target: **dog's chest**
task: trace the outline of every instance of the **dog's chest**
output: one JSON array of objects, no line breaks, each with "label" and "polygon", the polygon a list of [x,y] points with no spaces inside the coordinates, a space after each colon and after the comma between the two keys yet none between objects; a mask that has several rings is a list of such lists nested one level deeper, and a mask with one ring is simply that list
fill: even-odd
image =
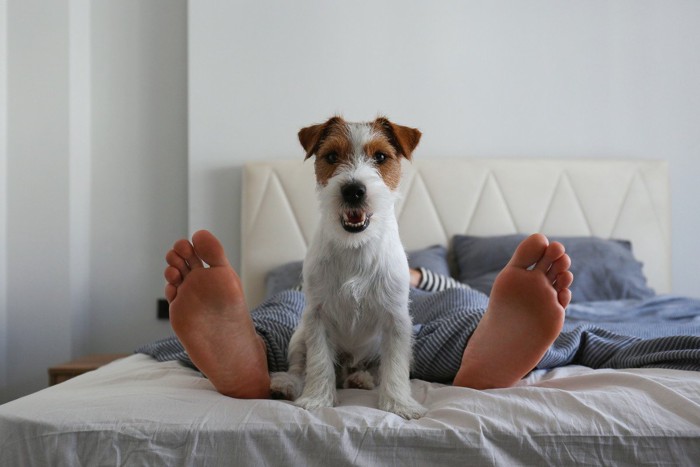
[{"label": "dog's chest", "polygon": [[367,329],[371,329],[382,321],[382,290],[376,281],[366,275],[341,274],[336,271],[329,271],[326,277],[328,287],[327,291],[331,292],[326,295],[322,305],[324,309],[324,318],[341,330],[351,334],[359,331],[367,333]]},{"label": "dog's chest", "polygon": [[[319,308],[320,315],[332,340],[349,349],[377,344],[380,337],[396,308],[402,301],[401,296],[407,294],[407,285],[402,287],[403,278],[392,270],[390,261],[379,261],[375,258],[359,256],[350,258],[332,253],[323,256],[313,263],[313,268],[307,278],[309,291],[313,300]],[[399,265],[400,271],[407,270],[407,265]]]},{"label": "dog's chest", "polygon": [[326,325],[326,329],[331,340],[339,351],[352,355],[356,359],[364,359],[377,354],[385,325],[387,311],[377,306],[377,291],[374,290],[365,294],[358,294],[356,287],[365,290],[361,285],[350,286],[346,284],[337,289],[338,293],[332,295],[322,306],[322,318]]}]

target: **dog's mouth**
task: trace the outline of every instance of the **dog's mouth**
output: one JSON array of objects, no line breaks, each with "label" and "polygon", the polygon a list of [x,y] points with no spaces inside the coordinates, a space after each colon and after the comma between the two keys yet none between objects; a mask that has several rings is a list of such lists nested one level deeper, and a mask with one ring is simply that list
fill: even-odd
[{"label": "dog's mouth", "polygon": [[341,225],[347,232],[354,233],[358,233],[364,231],[369,226],[370,220],[372,214],[361,210],[346,210],[341,217]]}]

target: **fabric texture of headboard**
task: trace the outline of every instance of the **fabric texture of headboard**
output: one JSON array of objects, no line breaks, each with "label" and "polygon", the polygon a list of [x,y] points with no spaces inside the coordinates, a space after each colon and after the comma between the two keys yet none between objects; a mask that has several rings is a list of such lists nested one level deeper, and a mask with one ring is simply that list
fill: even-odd
[{"label": "fabric texture of headboard", "polygon": [[[644,263],[644,272],[656,293],[668,293],[671,288],[671,267],[670,206],[667,163],[663,161],[644,160],[564,159],[421,159],[404,165],[400,190],[402,194],[396,208],[401,238],[407,250],[438,244],[447,245],[456,233],[483,236],[538,232],[561,236],[592,236],[631,240],[635,257]],[[265,276],[273,268],[291,261],[303,259],[319,218],[312,161],[285,160],[246,164],[243,178],[241,274],[249,307],[259,304],[265,294]]]}]

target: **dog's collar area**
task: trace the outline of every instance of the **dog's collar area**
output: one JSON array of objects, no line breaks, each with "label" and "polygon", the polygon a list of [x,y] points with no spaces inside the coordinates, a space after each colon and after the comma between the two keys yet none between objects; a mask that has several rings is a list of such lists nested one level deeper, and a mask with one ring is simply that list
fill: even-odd
[{"label": "dog's collar area", "polygon": [[364,231],[369,226],[370,222],[371,214],[361,210],[348,210],[343,213],[340,220],[342,226],[347,232],[354,233],[358,233]]}]

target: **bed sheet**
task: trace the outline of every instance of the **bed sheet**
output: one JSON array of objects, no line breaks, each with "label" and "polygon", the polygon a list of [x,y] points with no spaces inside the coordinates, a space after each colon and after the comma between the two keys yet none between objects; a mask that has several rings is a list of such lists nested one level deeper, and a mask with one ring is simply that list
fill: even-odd
[{"label": "bed sheet", "polygon": [[479,463],[484,465],[651,464],[693,465],[700,457],[700,373],[665,369],[597,370],[576,366],[534,371],[514,388],[480,391],[412,380],[413,395],[429,409],[423,418],[409,421],[377,409],[377,392],[354,389],[340,390],[338,407],[306,412],[284,400],[238,400],[219,395],[207,379],[176,362],[159,362],[139,353],[53,387],[0,406],[0,465],[256,465],[421,465]]}]

